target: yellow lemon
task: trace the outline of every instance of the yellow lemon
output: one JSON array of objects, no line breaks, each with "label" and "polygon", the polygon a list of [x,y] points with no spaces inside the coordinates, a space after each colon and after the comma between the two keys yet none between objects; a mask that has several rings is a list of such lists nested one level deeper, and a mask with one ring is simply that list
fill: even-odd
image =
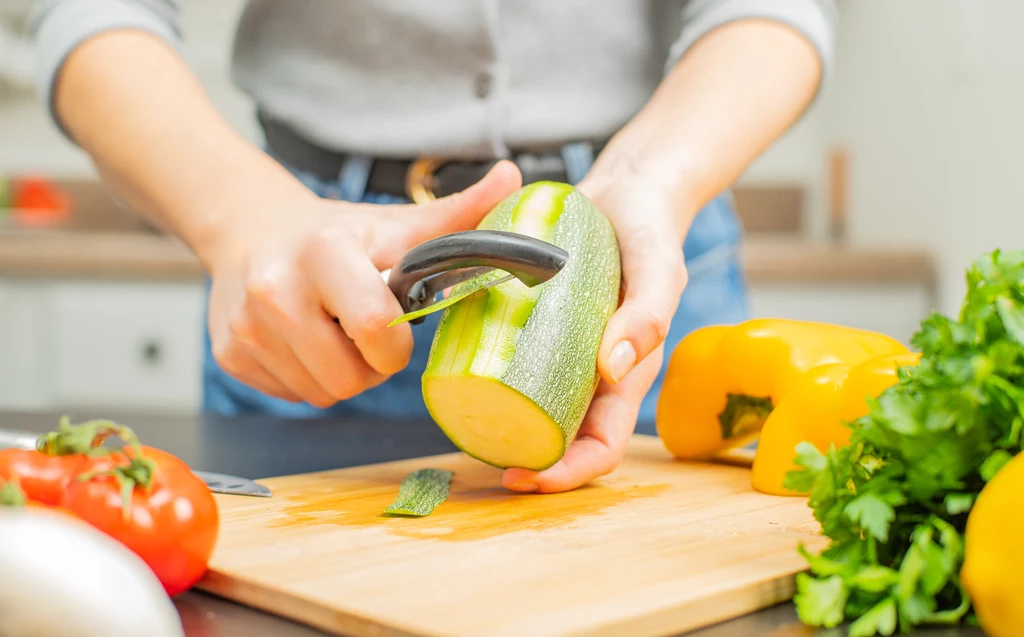
[{"label": "yellow lemon", "polygon": [[1024,506],[1024,454],[1018,454],[982,489],[968,517],[965,534],[965,555],[960,577],[970,598],[982,628],[989,637],[1019,637],[1024,635],[1024,566]]}]

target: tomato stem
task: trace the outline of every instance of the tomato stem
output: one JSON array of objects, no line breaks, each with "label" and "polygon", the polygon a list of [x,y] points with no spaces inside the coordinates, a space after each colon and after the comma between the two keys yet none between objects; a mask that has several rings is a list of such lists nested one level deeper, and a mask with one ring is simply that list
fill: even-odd
[{"label": "tomato stem", "polygon": [[137,446],[138,440],[136,435],[129,427],[107,420],[92,420],[76,425],[71,424],[67,416],[62,416],[57,430],[45,433],[37,439],[36,447],[39,452],[49,455],[63,455],[82,454],[94,456],[107,454],[111,451],[102,447],[105,440],[113,435],[120,438],[124,443]]},{"label": "tomato stem", "polygon": [[152,478],[156,468],[156,464],[152,459],[144,457],[136,442],[133,446],[136,454],[130,455],[125,450],[120,451],[129,459],[128,465],[116,466],[107,470],[84,473],[76,478],[80,481],[87,481],[98,477],[107,476],[113,477],[118,483],[122,498],[122,516],[125,521],[130,520],[131,504],[131,496],[136,486],[140,486],[147,492],[152,488]]},{"label": "tomato stem", "polygon": [[58,428],[39,437],[36,443],[37,452],[59,456],[81,454],[92,456],[112,455],[116,451],[102,447],[107,438],[117,437],[124,443],[118,451],[128,458],[128,465],[118,465],[106,470],[89,472],[77,476],[77,480],[86,481],[103,476],[109,476],[115,479],[119,485],[123,503],[122,511],[125,521],[130,519],[132,493],[136,486],[142,486],[147,492],[151,489],[153,472],[157,469],[155,462],[143,455],[139,440],[133,430],[128,427],[109,420],[96,419],[73,425],[65,414],[60,420]]},{"label": "tomato stem", "polygon": [[25,495],[21,488],[16,476],[12,476],[10,480],[6,482],[0,481],[0,506],[5,506],[18,507],[25,506],[26,502]]}]

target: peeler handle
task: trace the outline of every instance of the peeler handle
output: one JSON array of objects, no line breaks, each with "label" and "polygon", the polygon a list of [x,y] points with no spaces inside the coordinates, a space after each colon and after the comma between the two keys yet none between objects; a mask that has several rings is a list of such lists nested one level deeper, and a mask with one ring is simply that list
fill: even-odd
[{"label": "peeler handle", "polygon": [[388,285],[406,312],[420,309],[431,302],[436,289],[424,284],[424,279],[452,270],[468,268],[490,268],[502,270],[516,277],[531,288],[550,279],[564,267],[569,255],[564,249],[531,236],[506,231],[488,230],[470,230],[437,237],[413,248],[395,263],[388,274]]}]

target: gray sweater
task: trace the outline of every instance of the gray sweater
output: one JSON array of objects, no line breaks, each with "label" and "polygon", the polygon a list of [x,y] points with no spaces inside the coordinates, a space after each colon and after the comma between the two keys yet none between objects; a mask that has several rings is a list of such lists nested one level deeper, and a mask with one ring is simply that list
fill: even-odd
[{"label": "gray sweater", "polygon": [[[831,70],[837,8],[830,0],[250,0],[237,28],[232,67],[233,80],[264,110],[328,147],[378,156],[412,156],[427,153],[481,157],[507,156],[509,149],[609,137],[642,107],[666,71],[696,41],[716,26],[740,18],[759,17],[786,23],[805,36],[818,51],[827,78]],[[179,18],[181,0],[38,0],[33,25],[39,48],[38,87],[49,105],[52,84],[66,55],[83,40],[104,30],[129,27],[145,30],[180,49],[183,41]]]}]

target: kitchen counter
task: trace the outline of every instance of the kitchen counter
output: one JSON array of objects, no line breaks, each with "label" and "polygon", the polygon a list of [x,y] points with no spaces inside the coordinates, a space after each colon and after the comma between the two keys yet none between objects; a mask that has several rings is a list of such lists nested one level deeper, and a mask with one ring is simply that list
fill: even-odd
[{"label": "kitchen counter", "polygon": [[[204,272],[201,264],[185,245],[177,239],[154,232],[132,231],[103,232],[71,230],[0,234],[0,278],[112,279],[126,281],[188,281],[202,279]],[[748,280],[753,283],[808,284],[813,283],[874,284],[920,284],[930,287],[934,285],[936,273],[932,258],[927,252],[907,247],[860,247],[841,244],[815,243],[784,236],[750,235],[743,244],[741,254]]]},{"label": "kitchen counter", "polygon": [[[103,412],[69,414],[74,422],[97,417],[112,418],[132,427],[145,442],[178,455],[196,469],[223,472],[257,479],[266,477],[375,463],[454,451],[454,447],[430,421],[390,420],[353,418],[328,420],[287,420],[262,416],[231,418],[204,416],[175,416]],[[249,637],[313,637],[327,634],[202,592],[188,592],[174,599],[188,636]],[[800,624],[791,604],[787,603],[687,634],[691,637],[781,637],[845,635],[845,631],[815,631]],[[0,412],[1,427],[42,432],[57,426],[59,413]],[[984,637],[982,632],[972,628],[915,631],[923,637]]]},{"label": "kitchen counter", "polygon": [[[75,202],[75,211],[61,228],[32,232],[7,231],[0,216],[0,278],[100,279],[130,281],[198,281],[204,273],[200,263],[183,243],[170,237],[114,199],[100,182],[94,180],[54,179],[55,184]],[[802,188],[784,184],[772,186],[738,185],[732,189],[739,216],[747,234],[741,252],[748,280],[754,284],[920,285],[932,288],[938,273],[930,253],[911,246],[856,246],[840,243],[807,241],[805,192]]]}]

